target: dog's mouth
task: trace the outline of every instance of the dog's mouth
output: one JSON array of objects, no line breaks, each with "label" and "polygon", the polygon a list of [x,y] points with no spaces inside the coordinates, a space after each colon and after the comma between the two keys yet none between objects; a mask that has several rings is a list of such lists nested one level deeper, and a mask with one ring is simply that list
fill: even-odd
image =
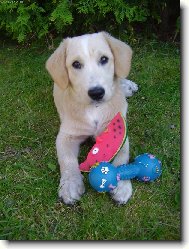
[{"label": "dog's mouth", "polygon": [[104,100],[106,99],[103,99],[98,101],[92,100],[91,99],[91,104],[96,106],[97,107],[106,101]]}]

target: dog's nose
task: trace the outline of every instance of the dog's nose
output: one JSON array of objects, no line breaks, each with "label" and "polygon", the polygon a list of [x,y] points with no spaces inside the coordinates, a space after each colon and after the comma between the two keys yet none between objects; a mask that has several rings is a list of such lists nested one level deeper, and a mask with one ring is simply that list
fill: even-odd
[{"label": "dog's nose", "polygon": [[100,87],[94,87],[88,90],[88,95],[89,95],[91,99],[98,101],[102,100],[103,96],[104,96],[105,92],[104,88]]}]

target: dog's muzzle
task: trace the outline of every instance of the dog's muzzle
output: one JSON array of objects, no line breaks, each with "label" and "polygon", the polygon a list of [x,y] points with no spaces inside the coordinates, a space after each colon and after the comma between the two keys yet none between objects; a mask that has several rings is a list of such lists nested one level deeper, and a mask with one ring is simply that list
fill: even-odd
[{"label": "dog's muzzle", "polygon": [[89,97],[93,100],[98,101],[102,100],[103,96],[104,98],[105,92],[104,88],[100,87],[94,87],[90,89],[89,88],[88,93]]}]

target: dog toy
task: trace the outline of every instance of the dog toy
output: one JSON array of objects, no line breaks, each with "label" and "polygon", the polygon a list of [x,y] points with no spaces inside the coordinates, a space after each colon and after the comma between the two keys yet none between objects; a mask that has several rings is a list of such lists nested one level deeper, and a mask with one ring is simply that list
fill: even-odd
[{"label": "dog toy", "polygon": [[81,163],[79,167],[81,171],[88,172],[89,172],[91,167],[98,162],[106,161],[107,162],[111,162],[122,147],[126,139],[127,135],[127,130],[126,123],[125,119],[120,112],[111,120],[111,121],[108,125],[106,130],[103,132],[98,136],[97,136],[95,145],[92,148],[88,154],[87,159],[82,163]]},{"label": "dog toy", "polygon": [[162,173],[161,162],[155,156],[151,154],[146,153],[136,157],[133,163],[129,164],[125,164],[117,167],[113,166],[111,163],[107,162],[102,162],[97,165],[94,165],[89,173],[89,181],[91,185],[96,191],[101,192],[108,192],[117,187],[118,181],[132,179],[136,177],[137,180],[145,182],[149,182],[153,181],[158,178],[161,174]]}]

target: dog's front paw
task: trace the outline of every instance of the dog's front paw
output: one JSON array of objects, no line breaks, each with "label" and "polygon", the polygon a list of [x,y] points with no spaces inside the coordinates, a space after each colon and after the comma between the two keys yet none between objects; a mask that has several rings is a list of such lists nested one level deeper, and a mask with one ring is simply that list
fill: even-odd
[{"label": "dog's front paw", "polygon": [[120,181],[119,181],[117,186],[114,190],[113,189],[110,193],[114,201],[118,203],[119,204],[126,204],[132,195],[132,186],[130,180],[122,180]]},{"label": "dog's front paw", "polygon": [[60,180],[59,191],[59,196],[60,200],[67,204],[73,205],[77,200],[78,202],[83,194],[84,194],[85,190],[84,184],[82,179],[83,177],[80,173],[75,175],[69,176],[63,175]]}]

